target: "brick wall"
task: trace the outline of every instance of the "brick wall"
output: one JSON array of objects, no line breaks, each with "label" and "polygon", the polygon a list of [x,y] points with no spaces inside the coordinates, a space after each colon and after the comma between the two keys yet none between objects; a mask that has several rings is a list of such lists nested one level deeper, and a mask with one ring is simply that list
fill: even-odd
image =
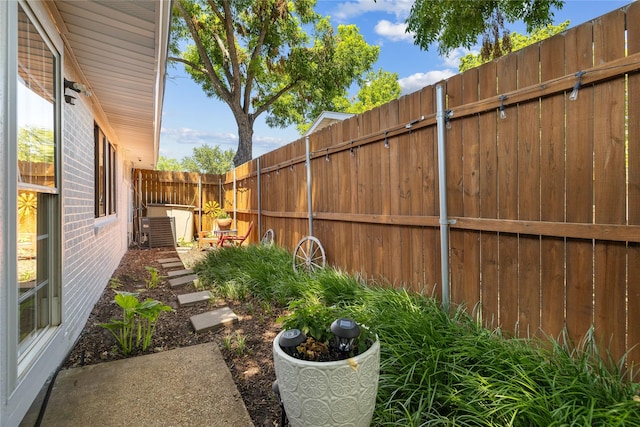
[{"label": "brick wall", "polygon": [[75,105],[65,104],[62,165],[63,225],[63,326],[67,344],[71,347],[81,331],[92,308],[107,284],[110,277],[127,249],[127,200],[130,182],[126,167],[123,162],[122,150],[118,151],[117,178],[117,215],[96,219],[94,213],[94,190],[95,186],[94,159],[94,118],[87,98],[79,97]]}]

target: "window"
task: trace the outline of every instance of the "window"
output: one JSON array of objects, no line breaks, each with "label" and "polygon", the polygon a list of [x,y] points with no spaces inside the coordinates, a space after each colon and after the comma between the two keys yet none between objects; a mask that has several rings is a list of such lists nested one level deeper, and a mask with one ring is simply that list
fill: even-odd
[{"label": "window", "polygon": [[17,83],[16,98],[17,139],[15,143],[17,155],[17,286],[17,325],[18,359],[22,360],[50,327],[60,323],[60,235],[59,176],[58,170],[60,130],[60,55],[29,13],[19,4],[18,9]]},{"label": "window", "polygon": [[96,124],[94,129],[96,162],[95,169],[96,178],[95,217],[102,217],[108,215],[116,214],[116,175],[115,171],[116,159],[116,152],[114,147],[108,140],[98,125]]}]

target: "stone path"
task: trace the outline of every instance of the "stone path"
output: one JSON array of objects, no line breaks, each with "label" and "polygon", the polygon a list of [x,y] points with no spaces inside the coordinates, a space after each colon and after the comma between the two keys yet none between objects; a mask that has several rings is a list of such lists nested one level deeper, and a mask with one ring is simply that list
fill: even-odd
[{"label": "stone path", "polygon": [[[228,306],[202,312],[189,318],[192,324],[195,332],[201,332],[218,329],[238,321],[238,317]],[[180,268],[177,270],[172,270],[167,272],[170,287],[173,288],[189,284],[196,286],[198,279],[197,275],[193,274],[193,270],[185,268],[181,258],[165,258],[156,260],[166,269],[173,268]],[[189,306],[198,304],[202,304],[205,311],[208,303],[213,297],[210,291],[200,291],[178,295],[178,300],[179,306]]]}]

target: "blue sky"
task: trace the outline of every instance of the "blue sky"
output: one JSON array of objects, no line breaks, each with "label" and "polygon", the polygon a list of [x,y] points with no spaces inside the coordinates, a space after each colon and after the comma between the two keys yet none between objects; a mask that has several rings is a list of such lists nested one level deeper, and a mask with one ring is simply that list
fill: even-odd
[{"label": "blue sky", "polygon": [[[414,1],[400,0],[354,0],[350,1],[328,0],[318,0],[316,10],[324,15],[330,15],[333,24],[356,24],[368,43],[380,46],[380,56],[373,68],[398,73],[403,95],[457,74],[458,59],[469,51],[461,49],[454,51],[447,57],[439,56],[435,45],[426,52],[413,45],[412,35],[405,33],[405,20]],[[169,65],[166,87],[160,144],[160,156],[179,159],[193,154],[193,148],[206,144],[210,146],[219,145],[223,150],[236,149],[238,139],[235,121],[228,107],[222,102],[205,96],[200,87],[185,74],[181,65]],[[573,27],[630,3],[632,0],[566,0],[563,9],[555,11],[554,24],[570,20]],[[254,127],[253,158],[300,138],[294,127],[284,129],[270,128],[264,124],[264,115],[258,118]],[[524,26],[517,23],[508,27],[513,31],[524,33]]]}]

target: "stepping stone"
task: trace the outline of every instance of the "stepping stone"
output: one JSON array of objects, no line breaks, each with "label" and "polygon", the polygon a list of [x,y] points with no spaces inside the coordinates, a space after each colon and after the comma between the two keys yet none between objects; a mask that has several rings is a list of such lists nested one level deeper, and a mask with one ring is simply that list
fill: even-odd
[{"label": "stepping stone", "polygon": [[183,263],[181,261],[179,262],[174,262],[163,264],[162,265],[163,268],[183,267],[184,267]]},{"label": "stepping stone", "polygon": [[170,271],[167,273],[169,277],[181,276],[184,275],[193,273],[193,270],[191,269],[184,269],[180,270],[174,270]]},{"label": "stepping stone", "polygon": [[197,279],[197,275],[193,274],[190,275],[184,276],[183,276],[172,279],[169,280],[169,284],[171,288],[179,286],[192,282],[196,279]]},{"label": "stepping stone", "polygon": [[215,330],[234,323],[238,323],[238,316],[228,307],[223,307],[218,309],[193,316],[190,319],[196,333],[197,332],[203,332],[211,330]]},{"label": "stepping stone", "polygon": [[197,292],[179,295],[178,296],[178,301],[180,306],[194,305],[200,302],[206,301],[210,301],[212,297],[211,291],[200,291],[202,292]]},{"label": "stepping stone", "polygon": [[182,260],[178,257],[171,257],[173,258],[168,258],[158,259],[157,262],[161,263],[161,264],[174,262],[179,261],[181,261]]}]

